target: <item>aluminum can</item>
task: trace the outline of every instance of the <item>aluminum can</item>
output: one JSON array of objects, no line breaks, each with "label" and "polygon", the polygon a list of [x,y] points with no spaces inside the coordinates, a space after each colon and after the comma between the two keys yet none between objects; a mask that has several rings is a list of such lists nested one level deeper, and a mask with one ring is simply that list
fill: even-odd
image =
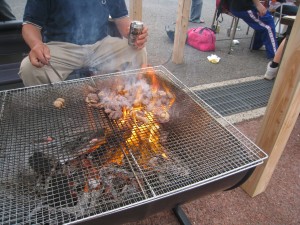
[{"label": "aluminum can", "polygon": [[128,44],[131,46],[135,46],[135,42],[139,34],[140,35],[142,33],[143,27],[143,22],[139,21],[132,21],[132,23],[130,25],[130,29],[128,39]]}]

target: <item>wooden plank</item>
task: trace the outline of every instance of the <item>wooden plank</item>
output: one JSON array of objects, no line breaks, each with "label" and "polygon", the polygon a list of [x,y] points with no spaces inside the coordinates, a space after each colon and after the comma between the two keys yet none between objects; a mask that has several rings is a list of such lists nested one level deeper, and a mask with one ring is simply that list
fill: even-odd
[{"label": "wooden plank", "polygon": [[129,16],[131,20],[135,20],[142,21],[142,0],[130,0],[129,5]]},{"label": "wooden plank", "polygon": [[191,4],[191,0],[179,0],[178,3],[178,9],[176,23],[175,33],[174,44],[173,48],[172,61],[176,64],[182,64],[183,62],[184,50],[186,39],[187,32],[188,28],[188,22],[190,11]]},{"label": "wooden plank", "polygon": [[268,160],[262,165],[256,168],[252,175],[242,187],[249,195],[253,197],[265,191],[288,140],[300,112],[300,30],[300,17],[299,12],[294,23],[292,31],[285,50],[277,76],[268,104],[264,118],[256,142],[256,144],[266,152],[269,156]]}]

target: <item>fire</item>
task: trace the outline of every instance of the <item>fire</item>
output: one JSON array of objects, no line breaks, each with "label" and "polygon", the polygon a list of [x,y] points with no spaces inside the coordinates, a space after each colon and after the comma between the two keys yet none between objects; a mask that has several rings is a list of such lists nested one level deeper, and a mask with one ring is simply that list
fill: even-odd
[{"label": "fire", "polygon": [[[139,105],[135,105],[129,114],[127,110],[123,111],[123,121],[132,117],[134,124],[131,131],[131,137],[127,138],[126,143],[128,147],[136,152],[138,151],[139,158],[137,158],[139,165],[143,165],[147,169],[148,161],[154,156],[160,155],[164,158],[168,158],[164,148],[160,145],[160,124],[156,120],[154,113],[148,111],[146,106],[142,107]],[[161,88],[157,78],[154,71],[150,69],[147,71],[146,75],[151,78],[151,88],[152,96],[154,96],[151,100],[150,105],[157,105],[156,102],[160,100],[158,93]],[[172,96],[168,105],[160,107],[160,110],[162,110],[162,114],[167,113],[175,101],[175,97],[171,94],[170,90],[166,85],[162,84],[162,88],[166,95]],[[140,100],[143,93],[141,89],[138,89],[136,98],[138,102],[142,102]],[[137,112],[141,112],[142,111],[144,115],[143,119],[137,118],[138,114]],[[144,123],[140,123],[141,120]]]},{"label": "fire", "polygon": [[98,92],[99,99],[93,94],[89,94],[87,101],[89,105],[97,107],[101,105],[111,120],[112,118],[120,128],[126,127],[130,130],[124,136],[124,142],[118,147],[113,149],[109,149],[107,157],[108,159],[106,163],[112,163],[122,165],[125,154],[129,153],[127,149],[130,149],[134,154],[139,164],[147,168],[150,159],[156,156],[160,156],[167,159],[168,155],[165,149],[162,145],[161,138],[161,124],[170,121],[170,109],[175,101],[175,96],[165,82],[159,82],[158,76],[152,68],[138,75],[136,80],[116,80],[112,87],[107,86]]}]

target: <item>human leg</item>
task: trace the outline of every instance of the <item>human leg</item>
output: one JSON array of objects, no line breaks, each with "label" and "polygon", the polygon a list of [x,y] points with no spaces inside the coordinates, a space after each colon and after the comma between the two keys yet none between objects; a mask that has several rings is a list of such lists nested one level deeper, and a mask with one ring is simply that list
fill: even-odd
[{"label": "human leg", "polygon": [[108,36],[102,40],[93,45],[91,54],[89,58],[86,63],[89,66],[97,69],[101,73],[108,73],[127,70],[132,69],[138,69],[146,65],[147,65],[147,53],[145,48],[139,50],[133,47],[128,45],[127,39],[122,39]]},{"label": "human leg", "polygon": [[279,46],[274,57],[273,61],[272,61],[268,63],[266,72],[264,76],[265,79],[270,80],[274,79],[276,76],[278,71],[278,67],[282,57],[286,40],[287,39],[284,39]]},{"label": "human leg", "polygon": [[82,60],[84,56],[84,52],[81,46],[76,45],[67,43],[57,42],[51,42],[46,45],[50,48],[51,58],[50,60],[53,67],[55,67],[61,77],[57,76],[50,66],[46,65],[41,68],[38,68],[32,65],[28,57],[24,58],[21,64],[19,74],[25,86],[31,86],[45,84],[49,83],[47,75],[52,83],[62,81],[66,79],[71,72],[75,69],[81,68],[83,64]]},{"label": "human leg", "polygon": [[203,0],[192,0],[191,11],[190,16],[190,20],[188,21],[192,22],[196,22],[201,23],[199,22],[204,22],[201,18],[202,8],[203,4]]},{"label": "human leg", "polygon": [[277,49],[277,43],[275,29],[275,24],[272,16],[268,11],[264,16],[260,17],[258,16],[258,12],[256,9],[252,9],[252,10],[237,12],[236,11],[232,12],[234,15],[242,19],[251,27],[256,31],[255,37],[253,45],[253,49],[258,49],[260,48],[262,44],[264,44],[266,48],[267,57],[269,58],[273,58]]}]

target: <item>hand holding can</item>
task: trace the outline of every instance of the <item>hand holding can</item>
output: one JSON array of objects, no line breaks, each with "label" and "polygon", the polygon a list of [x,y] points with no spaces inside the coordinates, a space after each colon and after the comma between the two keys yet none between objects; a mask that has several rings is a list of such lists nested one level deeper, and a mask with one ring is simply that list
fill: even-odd
[{"label": "hand holding can", "polygon": [[144,27],[143,22],[139,21],[132,21],[130,25],[130,28],[128,38],[128,44],[131,46],[137,47],[136,45],[136,41],[139,35],[143,33],[142,32]]}]

